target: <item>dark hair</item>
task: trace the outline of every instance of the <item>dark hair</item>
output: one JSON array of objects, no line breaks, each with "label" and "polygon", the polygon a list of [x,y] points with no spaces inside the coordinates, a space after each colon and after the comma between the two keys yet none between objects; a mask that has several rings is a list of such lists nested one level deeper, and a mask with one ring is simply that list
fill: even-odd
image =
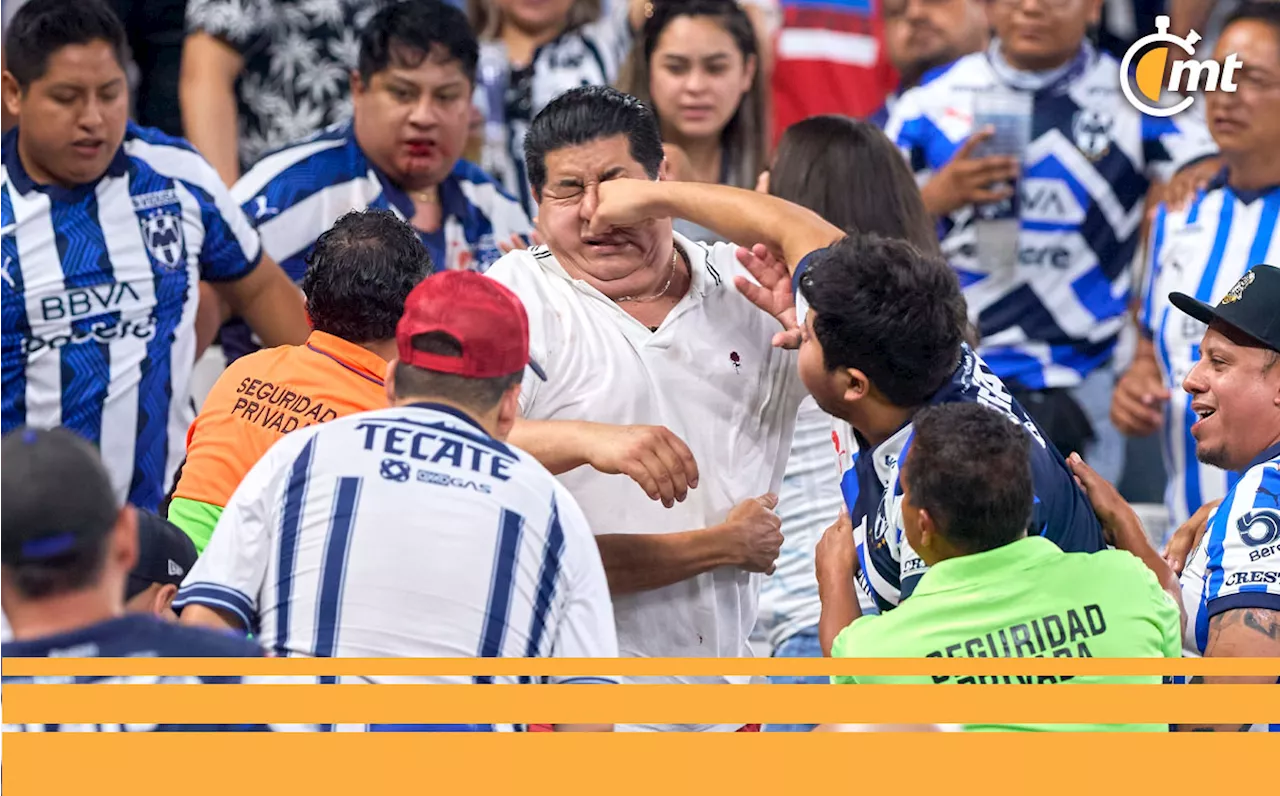
[{"label": "dark hair", "polygon": [[1026,533],[1032,516],[1034,489],[1029,457],[1030,436],[1022,427],[998,411],[975,403],[937,405],[923,410],[913,418],[913,434],[903,475],[913,504],[929,512],[939,530],[951,544],[969,555],[1006,545]]},{"label": "dark hair", "polygon": [[3,38],[6,67],[23,90],[44,76],[50,56],[67,45],[82,45],[101,40],[110,45],[122,69],[125,63],[126,35],[123,25],[113,10],[101,0],[37,0],[24,4],[14,15]]},{"label": "dark hair", "polygon": [[307,258],[308,267],[301,284],[313,328],[355,343],[366,343],[393,339],[408,293],[433,271],[431,259],[416,232],[388,211],[370,209],[346,213],[328,230],[321,235]]},{"label": "dark hair", "polygon": [[[467,0],[467,14],[472,28],[480,38],[487,40],[496,38],[499,34],[504,20],[500,9],[496,7],[497,0]],[[565,23],[564,31],[570,31],[599,19],[601,15],[601,0],[575,0],[569,10]]]},{"label": "dark hair", "polygon": [[1247,0],[1238,5],[1228,16],[1223,25],[1222,30],[1237,22],[1250,21],[1255,21],[1270,25],[1273,29],[1273,33],[1280,39],[1280,3],[1263,0]]},{"label": "dark hair", "polygon": [[447,53],[450,59],[458,61],[468,80],[474,83],[478,56],[478,43],[462,11],[440,0],[402,0],[386,3],[361,30],[358,73],[366,85],[375,74],[395,64],[414,68],[433,55],[437,48]]},{"label": "dark hair", "polygon": [[815,314],[813,330],[823,349],[826,368],[858,368],[889,401],[903,408],[921,405],[944,384],[959,363],[965,306],[954,271],[940,257],[924,254],[908,242],[872,234],[853,234],[811,254],[799,288]]},{"label": "dark hair", "polygon": [[[68,429],[39,430],[24,428],[5,434],[0,449],[3,467],[0,471],[0,521],[4,536],[4,564],[18,592],[28,599],[39,599],[84,589],[98,582],[106,557],[106,542],[118,519],[119,507],[109,477],[94,447]],[[52,536],[65,536],[59,552],[32,557],[25,547],[47,541]]]},{"label": "dark hair", "polygon": [[870,233],[906,240],[924,253],[939,253],[937,227],[924,205],[915,177],[891,140],[873,124],[844,116],[824,115],[807,118],[788,127],[781,138],[770,172],[769,193],[815,211],[830,223],[848,231]]},{"label": "dark hair", "polygon": [[548,153],[564,148],[622,135],[627,137],[631,156],[640,164],[651,179],[657,178],[664,155],[660,131],[654,112],[636,98],[606,86],[586,86],[569,90],[552,100],[534,119],[525,138],[524,147],[528,178],[535,197],[539,199],[547,178],[545,160]]},{"label": "dark hair", "polygon": [[725,156],[731,163],[728,184],[751,189],[765,165],[766,140],[765,83],[759,48],[751,20],[735,0],[655,0],[651,5],[652,13],[647,16],[638,40],[634,43],[618,84],[620,89],[639,98],[658,113],[650,93],[652,56],[661,35],[672,22],[681,17],[699,17],[710,18],[733,39],[744,61],[756,59],[756,74],[749,91],[744,95],[721,135],[721,142]]},{"label": "dark hair", "polygon": [[[401,361],[395,365],[395,394],[397,399],[416,398],[442,398],[478,412],[487,412],[495,406],[507,390],[522,380],[523,370],[503,376],[490,378],[472,378],[429,370],[409,365]],[[439,355],[461,357],[463,348],[457,339],[443,332],[430,332],[414,336],[412,343],[414,349]]]}]

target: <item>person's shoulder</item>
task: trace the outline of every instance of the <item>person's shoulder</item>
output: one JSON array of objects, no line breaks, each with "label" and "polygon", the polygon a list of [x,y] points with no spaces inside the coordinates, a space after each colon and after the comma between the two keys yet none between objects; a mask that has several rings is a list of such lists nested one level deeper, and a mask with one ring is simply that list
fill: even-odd
[{"label": "person's shoulder", "polygon": [[492,187],[494,195],[506,201],[515,202],[516,200],[508,194],[492,176],[477,165],[469,161],[460,159],[455,164],[451,172],[452,177],[462,183],[478,187]]},{"label": "person's shoulder", "polygon": [[263,657],[264,653],[261,647],[239,634],[230,631],[224,632],[163,622],[159,622],[153,632],[157,639],[164,642],[164,650],[160,653],[165,657]]},{"label": "person's shoulder", "polygon": [[545,291],[546,286],[550,284],[552,275],[548,269],[548,265],[558,265],[550,249],[544,243],[525,249],[516,249],[504,255],[485,271],[485,275],[501,283],[515,292],[526,303],[533,297]]},{"label": "person's shoulder", "polygon": [[211,196],[215,201],[229,193],[221,178],[211,164],[185,139],[172,136],[154,128],[144,127],[130,121],[122,146],[127,157],[135,164],[191,188],[202,203],[207,204]]},{"label": "person's shoulder", "polygon": [[237,180],[232,189],[233,197],[242,204],[261,194],[270,193],[270,203],[277,211],[285,209],[279,206],[282,201],[289,207],[289,197],[296,201],[318,190],[366,176],[368,172],[367,164],[355,145],[350,123],[333,125],[304,138],[268,152]]},{"label": "person's shoulder", "polygon": [[1055,559],[1052,564],[1071,574],[1067,577],[1074,582],[1102,585],[1113,591],[1142,593],[1162,590],[1154,573],[1135,555],[1125,550],[1115,549],[1103,549],[1093,553],[1077,552],[1064,553]]},{"label": "person's shoulder", "polygon": [[832,645],[832,657],[839,658],[868,657],[882,657],[886,655],[886,650],[900,634],[899,631],[904,615],[901,611],[912,602],[908,601],[888,613],[872,615],[863,615],[839,632]]}]

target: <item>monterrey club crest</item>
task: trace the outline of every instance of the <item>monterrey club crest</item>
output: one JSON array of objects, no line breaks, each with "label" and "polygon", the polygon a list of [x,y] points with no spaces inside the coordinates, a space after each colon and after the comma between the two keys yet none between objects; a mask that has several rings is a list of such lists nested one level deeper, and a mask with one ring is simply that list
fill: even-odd
[{"label": "monterrey club crest", "polygon": [[160,264],[169,268],[175,268],[182,264],[185,245],[181,217],[175,213],[167,211],[161,211],[143,217],[141,221],[142,234],[147,248],[153,258]]},{"label": "monterrey club crest", "polygon": [[1110,114],[1094,109],[1081,109],[1074,114],[1072,125],[1072,132],[1075,145],[1090,160],[1097,160],[1106,155],[1110,148],[1110,135],[1114,119]]}]

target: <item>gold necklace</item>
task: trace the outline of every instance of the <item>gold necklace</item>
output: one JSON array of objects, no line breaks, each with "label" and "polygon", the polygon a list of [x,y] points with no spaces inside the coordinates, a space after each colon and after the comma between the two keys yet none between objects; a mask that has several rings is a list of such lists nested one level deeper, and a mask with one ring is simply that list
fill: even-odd
[{"label": "gold necklace", "polygon": [[661,290],[651,296],[645,297],[626,296],[615,300],[618,303],[624,302],[645,303],[664,297],[670,288],[673,281],[677,263],[677,250],[673,247],[671,263],[671,269],[667,280]]},{"label": "gold necklace", "polygon": [[438,204],[438,194],[434,188],[423,191],[408,191],[410,197],[420,203],[430,205]]}]

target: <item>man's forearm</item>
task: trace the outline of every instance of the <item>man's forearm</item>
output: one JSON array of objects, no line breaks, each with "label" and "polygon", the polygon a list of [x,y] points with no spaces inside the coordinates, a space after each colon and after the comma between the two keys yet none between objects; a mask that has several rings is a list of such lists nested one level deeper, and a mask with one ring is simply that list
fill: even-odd
[{"label": "man's forearm", "polygon": [[508,442],[527,452],[554,475],[562,474],[588,463],[580,442],[582,435],[573,433],[574,427],[582,424],[578,421],[549,421],[520,418],[516,420],[508,436]]},{"label": "man's forearm", "polygon": [[1162,588],[1172,596],[1182,609],[1180,582],[1170,566],[1151,545],[1136,515],[1131,515],[1122,527],[1114,530],[1115,547],[1128,552],[1139,558],[1157,578]]},{"label": "man's forearm", "polygon": [[243,59],[229,47],[208,34],[200,32],[191,34],[184,43],[179,82],[179,104],[185,136],[214,168],[227,186],[233,185],[240,175],[238,148],[238,112],[235,91],[235,79],[243,65]]},{"label": "man's forearm", "polygon": [[608,534],[595,536],[612,595],[620,595],[662,588],[688,579],[721,566],[737,564],[738,558],[734,553],[724,526],[714,526],[709,528],[666,534]]},{"label": "man's forearm", "polygon": [[660,206],[653,215],[681,218],[707,228],[736,243],[746,246],[762,243],[772,250],[782,254],[792,273],[804,256],[843,237],[845,233],[812,211],[773,196],[732,187],[705,183],[664,181],[658,199]]},{"label": "man's forearm", "polygon": [[234,282],[215,283],[215,287],[223,300],[228,303],[236,315],[244,319],[267,347],[290,344],[297,345],[305,342],[310,332],[304,308],[304,301],[300,291],[274,262],[264,256],[263,261],[247,276]]},{"label": "man's forearm", "polygon": [[830,657],[835,640],[839,633],[862,615],[857,597],[856,588],[852,580],[839,579],[838,583],[830,583],[827,588],[820,589],[821,610],[818,628],[820,642],[824,656]]}]

